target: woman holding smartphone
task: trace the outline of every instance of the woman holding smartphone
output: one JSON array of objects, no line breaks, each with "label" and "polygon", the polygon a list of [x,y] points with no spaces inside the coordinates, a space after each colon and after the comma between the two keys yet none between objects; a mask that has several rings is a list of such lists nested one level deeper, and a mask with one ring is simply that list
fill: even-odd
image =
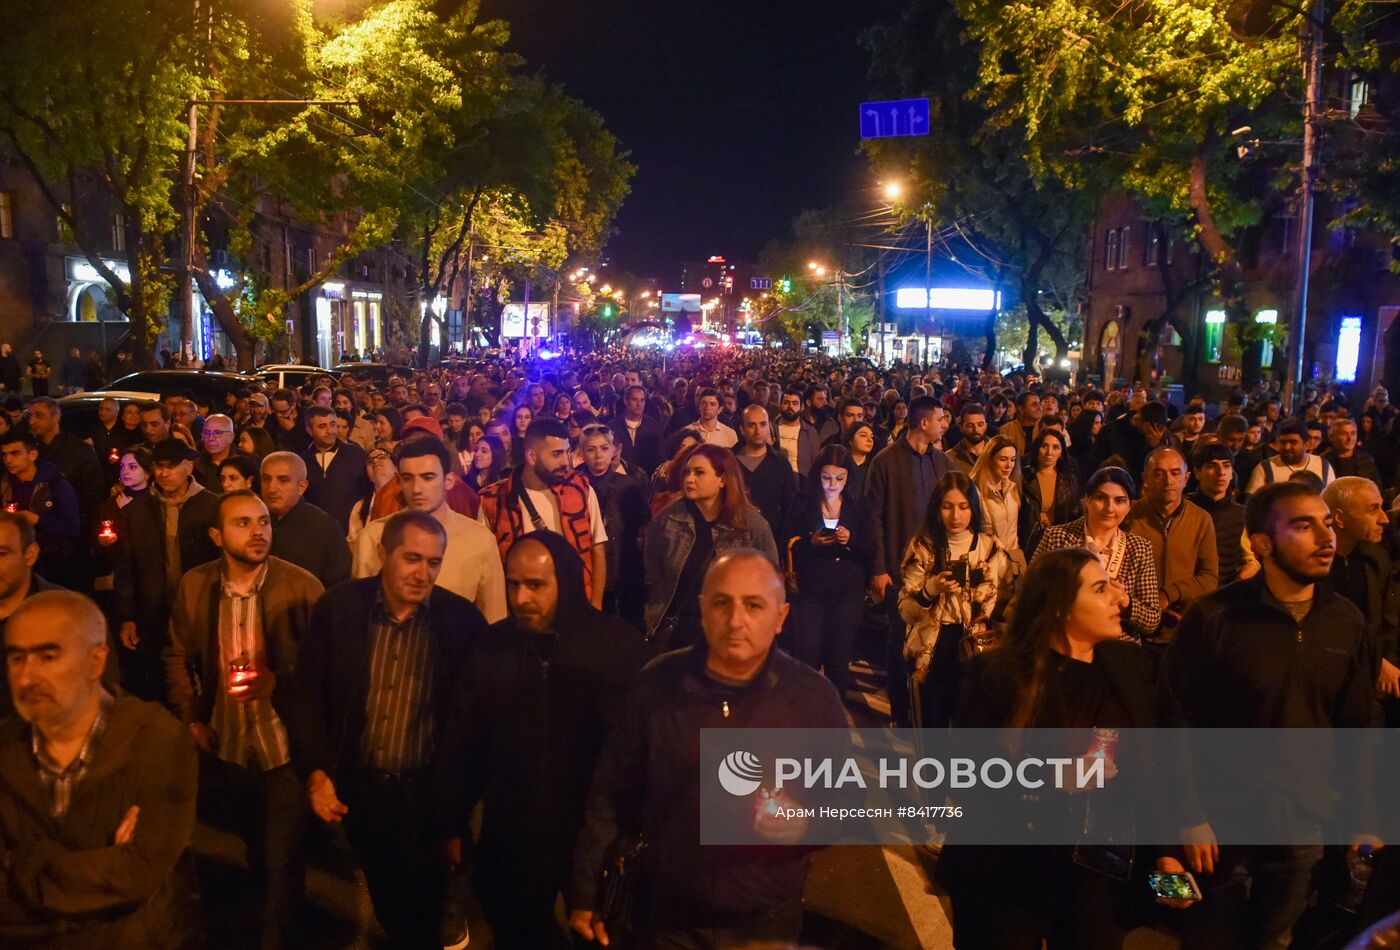
[{"label": "woman holding smartphone", "polygon": [[1136,487],[1130,475],[1118,466],[1098,469],[1088,480],[1084,500],[1084,515],[1071,522],[1054,526],[1045,532],[1034,557],[1065,548],[1084,547],[1098,555],[1111,580],[1127,594],[1130,605],[1123,612],[1123,633],[1137,640],[1154,636],[1161,622],[1160,594],[1153,550],[1146,539],[1128,532],[1121,527],[1130,512]]},{"label": "woman holding smartphone", "polygon": [[904,653],[912,668],[915,726],[921,728],[946,728],[955,707],[962,656],[985,642],[1001,588],[1012,570],[1010,559],[991,536],[984,534],[979,494],[968,476],[956,471],[944,475],[932,493],[923,525],[906,549],[901,567],[903,581],[898,600],[900,615],[908,625]]},{"label": "woman holding smartphone", "polygon": [[790,635],[789,652],[816,669],[822,669],[843,697],[850,683],[849,665],[855,636],[859,629],[874,551],[872,534],[859,498],[851,488],[851,452],[834,444],[819,450],[805,481],[805,491],[789,509],[779,554],[786,552],[790,582],[796,588],[785,636]]},{"label": "woman holding smartphone", "polygon": [[[1077,791],[1042,788],[1034,797],[1018,796],[1008,820],[1047,832],[1063,815],[1076,825],[1087,822],[1089,814],[1115,816],[1116,827],[1131,829],[1135,812],[1142,807],[1132,777],[1145,773],[1132,767],[1138,749],[1131,739],[1119,743],[1119,730],[1154,727],[1154,672],[1149,654],[1119,639],[1127,598],[1092,552],[1074,547],[1041,555],[1029,568],[1021,599],[997,647],[968,661],[953,723],[957,728],[1070,730],[1069,738],[1083,731],[1084,754],[1107,746],[1113,763],[1103,788]],[[938,875],[952,898],[954,946],[961,950],[1030,950],[1042,945],[1073,950],[1120,948],[1129,929],[1135,888],[1146,886],[1130,852],[1072,845],[970,846],[953,843],[942,851]]]}]

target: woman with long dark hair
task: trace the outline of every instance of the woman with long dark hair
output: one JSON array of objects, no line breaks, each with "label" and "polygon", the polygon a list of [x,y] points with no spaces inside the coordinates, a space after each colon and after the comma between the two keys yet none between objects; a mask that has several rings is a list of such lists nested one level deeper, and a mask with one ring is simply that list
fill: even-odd
[{"label": "woman with long dark hair", "polygon": [[849,667],[855,636],[859,629],[874,553],[872,530],[859,497],[850,486],[852,460],[849,452],[840,446],[826,446],[819,451],[806,478],[804,492],[789,509],[779,547],[787,550],[789,579],[796,590],[786,631],[787,651],[816,669],[822,669],[843,697],[850,683]]},{"label": "woman with long dark hair", "polygon": [[1070,444],[1070,455],[1076,461],[1082,473],[1089,470],[1094,445],[1103,427],[1103,413],[1095,409],[1082,409],[1067,427]]},{"label": "woman with long dark hair", "polygon": [[1075,472],[1063,435],[1055,429],[1042,428],[1031,443],[1023,472],[1022,501],[1018,534],[1021,550],[1031,558],[1044,531],[1054,525],[1071,521],[1081,513],[1080,491]]},{"label": "woman with long dark hair", "polygon": [[484,487],[502,478],[509,467],[509,461],[506,450],[500,439],[493,435],[484,435],[477,442],[471,465],[465,474],[465,481],[472,490],[479,493]]},{"label": "woman with long dark hair", "polygon": [[[967,662],[953,724],[956,728],[1065,730],[1070,754],[1089,754],[1092,748],[1111,747],[1114,766],[1103,788],[1072,791],[1048,788],[1010,803],[1008,820],[1052,836],[1052,827],[1084,827],[1090,817],[1124,832],[1118,840],[1131,843],[1134,814],[1139,807],[1140,746],[1130,737],[1120,743],[1118,729],[1149,729],[1155,725],[1153,663],[1146,652],[1119,639],[1127,599],[1092,552],[1074,547],[1039,556],[1028,571],[1020,599],[997,647]],[[951,842],[942,853],[938,875],[952,896],[954,945],[959,950],[999,950],[1040,947],[1045,940],[1053,948],[1119,948],[1131,927],[1134,857],[1131,851],[1091,845],[967,846]]]},{"label": "woman with long dark hair", "polygon": [[1067,523],[1054,526],[1045,532],[1035,553],[1035,557],[1065,548],[1084,547],[1098,555],[1113,582],[1123,589],[1129,597],[1129,608],[1123,612],[1125,633],[1137,639],[1154,636],[1161,620],[1161,603],[1154,555],[1150,542],[1121,528],[1131,509],[1137,486],[1123,468],[1109,466],[1100,469],[1088,479],[1083,502],[1084,516]]},{"label": "woman with long dark hair", "polygon": [[402,436],[403,418],[399,410],[392,407],[383,407],[374,413],[375,444],[391,453],[395,450]]},{"label": "woman with long dark hair", "polygon": [[915,725],[920,728],[943,728],[949,724],[955,706],[962,655],[981,649],[987,641],[1001,590],[1012,568],[1010,560],[994,539],[983,533],[980,500],[976,487],[967,476],[955,470],[942,477],[931,495],[923,525],[907,547],[901,564],[902,586],[897,599],[900,614],[908,626],[904,654],[912,666]]},{"label": "woman with long dark hair", "polygon": [[699,444],[680,460],[682,497],[670,503],[651,520],[645,534],[645,563],[648,599],[645,609],[646,637],[663,650],[696,644],[704,638],[700,624],[699,597],[706,568],[717,553],[736,547],[751,548],[763,552],[778,566],[778,553],[768,523],[749,502],[739,464],[732,452],[716,445]]}]

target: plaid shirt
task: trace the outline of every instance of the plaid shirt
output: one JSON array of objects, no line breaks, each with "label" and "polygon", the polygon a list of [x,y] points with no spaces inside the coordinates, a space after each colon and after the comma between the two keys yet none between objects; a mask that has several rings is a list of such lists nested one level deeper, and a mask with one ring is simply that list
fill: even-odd
[{"label": "plaid shirt", "polygon": [[107,725],[114,702],[113,697],[103,690],[97,715],[76,757],[65,767],[60,768],[47,753],[44,739],[37,725],[31,725],[32,750],[37,766],[39,779],[49,796],[52,817],[62,820],[68,810],[74,789],[86,774],[94,758],[97,745]]}]

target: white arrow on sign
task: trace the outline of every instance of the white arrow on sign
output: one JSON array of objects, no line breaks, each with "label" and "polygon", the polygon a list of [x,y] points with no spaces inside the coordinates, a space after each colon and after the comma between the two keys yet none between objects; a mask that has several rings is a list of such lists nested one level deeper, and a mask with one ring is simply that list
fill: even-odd
[{"label": "white arrow on sign", "polygon": [[916,125],[921,123],[924,121],[922,116],[918,114],[917,110],[912,106],[908,109],[910,128],[910,133],[914,132]]},{"label": "white arrow on sign", "polygon": [[880,121],[878,111],[871,109],[865,110],[865,114],[873,118],[875,125],[875,135],[877,136],[881,135]]}]

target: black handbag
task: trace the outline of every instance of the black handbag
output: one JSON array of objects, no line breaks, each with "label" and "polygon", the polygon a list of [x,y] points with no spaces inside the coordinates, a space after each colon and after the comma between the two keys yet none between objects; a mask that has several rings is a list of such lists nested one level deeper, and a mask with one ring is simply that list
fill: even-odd
[{"label": "black handbag", "polygon": [[625,835],[619,837],[609,846],[604,855],[603,867],[599,873],[599,905],[597,912],[602,918],[610,934],[622,934],[630,922],[631,903],[635,887],[637,866],[645,846],[645,839],[640,835]]}]

